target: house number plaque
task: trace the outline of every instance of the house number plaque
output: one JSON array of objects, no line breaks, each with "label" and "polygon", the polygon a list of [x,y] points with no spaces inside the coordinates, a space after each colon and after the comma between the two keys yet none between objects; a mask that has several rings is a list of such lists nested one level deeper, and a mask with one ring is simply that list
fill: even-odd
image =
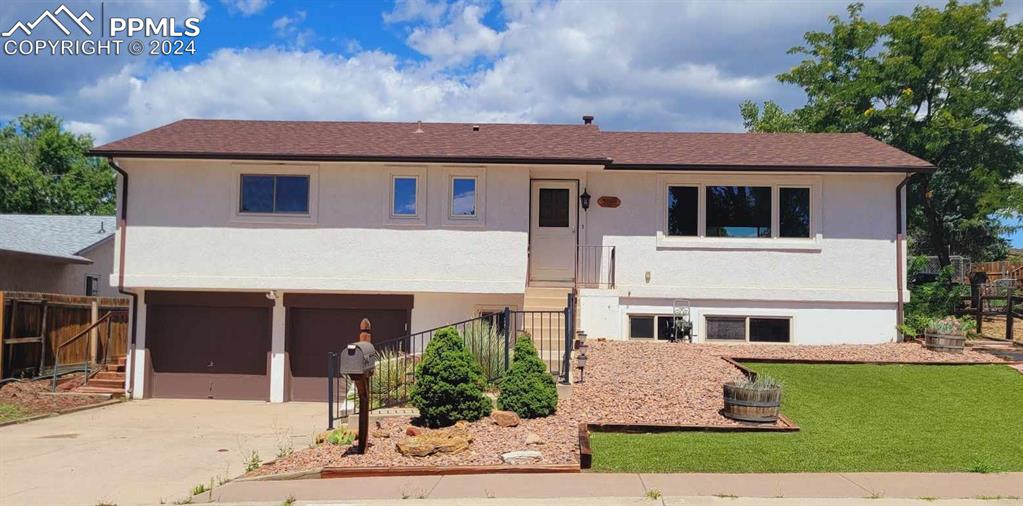
[{"label": "house number plaque", "polygon": [[620,206],[621,202],[618,197],[610,196],[601,196],[597,202],[600,207],[609,208],[616,208]]}]

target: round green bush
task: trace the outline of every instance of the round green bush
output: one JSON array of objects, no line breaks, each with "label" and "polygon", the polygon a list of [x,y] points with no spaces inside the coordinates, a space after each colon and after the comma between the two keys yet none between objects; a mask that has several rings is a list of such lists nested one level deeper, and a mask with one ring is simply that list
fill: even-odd
[{"label": "round green bush", "polygon": [[499,409],[513,411],[523,418],[533,418],[549,416],[556,411],[558,399],[556,384],[546,365],[540,358],[531,339],[527,336],[520,336],[516,341],[512,363],[509,372],[502,381],[498,402]]},{"label": "round green bush", "polygon": [[411,391],[410,403],[420,411],[419,423],[432,428],[448,426],[460,420],[474,421],[489,415],[492,409],[492,401],[484,394],[485,382],[481,367],[466,349],[460,337],[453,327],[447,327],[434,333],[416,370],[416,380]]}]

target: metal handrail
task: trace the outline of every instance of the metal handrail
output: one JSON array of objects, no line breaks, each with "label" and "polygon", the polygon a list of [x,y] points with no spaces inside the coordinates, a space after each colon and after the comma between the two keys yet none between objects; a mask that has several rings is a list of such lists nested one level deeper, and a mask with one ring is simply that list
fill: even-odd
[{"label": "metal handrail", "polygon": [[613,289],[615,285],[616,257],[616,247],[599,245],[579,245],[578,250],[576,272],[576,288],[602,288]]},{"label": "metal handrail", "polygon": [[[112,312],[108,312],[91,324],[86,328],[64,342],[57,345],[54,350],[54,360],[51,390],[56,391],[59,362],[59,354],[60,350],[90,332],[104,322],[111,318]],[[90,360],[85,360],[85,384],[88,384],[89,372],[89,366]]]}]

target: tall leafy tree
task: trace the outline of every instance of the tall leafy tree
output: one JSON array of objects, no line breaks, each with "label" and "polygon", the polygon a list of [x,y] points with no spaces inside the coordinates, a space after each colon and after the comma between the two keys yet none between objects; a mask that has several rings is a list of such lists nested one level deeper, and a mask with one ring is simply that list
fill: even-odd
[{"label": "tall leafy tree", "polygon": [[1005,15],[992,12],[1002,3],[996,0],[982,0],[969,5],[951,1],[942,9],[918,5],[909,16],[896,16],[881,24],[862,17],[862,4],[849,5],[847,19],[830,16],[831,31],[805,33],[805,45],[790,49],[790,53],[804,56],[803,61],[777,79],[803,87],[808,103],[788,114],[771,101],[762,108],[748,101],[739,108],[749,132],[863,132],[937,165],[935,174],[915,176],[910,184],[910,233],[915,252],[936,255],[947,266],[950,253],[965,254],[977,260],[1004,257],[1007,245],[1000,237],[1007,229],[1000,218],[1023,210],[1023,189],[1011,179],[1023,172],[1023,129],[1012,119],[1023,107],[1023,24],[1009,24]]},{"label": "tall leafy tree", "polygon": [[0,212],[34,214],[85,214],[108,215],[114,213],[116,175],[106,160],[86,156],[93,143],[91,136],[74,134],[64,130],[62,119],[52,115],[24,115],[0,127]]}]

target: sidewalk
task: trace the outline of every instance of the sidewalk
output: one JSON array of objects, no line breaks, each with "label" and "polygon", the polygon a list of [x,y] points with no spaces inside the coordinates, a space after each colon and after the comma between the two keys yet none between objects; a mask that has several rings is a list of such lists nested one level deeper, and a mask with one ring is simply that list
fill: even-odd
[{"label": "sidewalk", "polygon": [[[672,498],[691,498],[699,496],[762,498],[902,498],[916,499],[991,498],[1007,499],[1009,504],[1023,504],[1023,473],[978,474],[974,473],[816,473],[762,474],[629,474],[581,473],[577,474],[509,474],[321,479],[280,481],[238,481],[228,483],[194,499],[196,503],[211,500],[221,502],[283,501],[289,498],[304,501],[438,499],[447,504],[458,498],[601,498],[582,501],[588,506],[600,504],[628,504],[632,502],[600,502],[616,498],[643,499],[649,504],[648,494]],[[678,504],[704,504],[686,502]]]}]

